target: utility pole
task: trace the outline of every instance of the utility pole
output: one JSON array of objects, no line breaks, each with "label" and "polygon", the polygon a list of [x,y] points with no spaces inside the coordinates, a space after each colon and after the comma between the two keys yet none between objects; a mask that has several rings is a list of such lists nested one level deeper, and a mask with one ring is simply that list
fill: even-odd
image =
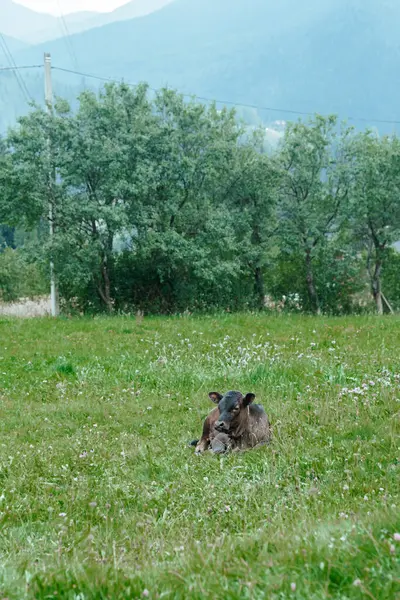
[{"label": "utility pole", "polygon": [[[48,113],[51,114],[53,107],[53,98],[51,72],[51,55],[45,52],[44,57],[45,92],[45,102]],[[58,293],[57,291],[53,260],[51,258],[50,263],[51,298],[51,313],[53,317],[57,317],[59,313],[58,298]],[[50,235],[52,241],[54,234],[54,209],[52,201],[51,194],[49,194],[49,213]],[[50,189],[54,184],[54,174],[50,167],[49,180]],[[49,158],[51,158],[51,143],[49,138],[48,140],[48,146]]]}]

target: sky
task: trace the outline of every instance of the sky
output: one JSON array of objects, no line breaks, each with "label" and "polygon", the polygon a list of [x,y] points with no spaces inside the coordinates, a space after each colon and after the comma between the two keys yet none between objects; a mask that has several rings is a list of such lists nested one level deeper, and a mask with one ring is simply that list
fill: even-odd
[{"label": "sky", "polygon": [[60,15],[60,7],[64,15],[69,13],[81,11],[88,11],[105,12],[113,10],[118,7],[128,3],[129,0],[14,0],[14,1],[31,9],[41,12],[46,12],[55,15]]}]

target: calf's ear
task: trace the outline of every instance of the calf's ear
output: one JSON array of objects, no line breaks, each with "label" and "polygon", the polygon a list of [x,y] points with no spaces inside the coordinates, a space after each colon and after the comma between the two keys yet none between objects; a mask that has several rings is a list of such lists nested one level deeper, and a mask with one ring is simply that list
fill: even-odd
[{"label": "calf's ear", "polygon": [[253,393],[247,393],[244,398],[243,400],[243,404],[245,407],[252,403],[253,402],[255,398],[255,394]]},{"label": "calf's ear", "polygon": [[220,400],[221,400],[223,396],[220,393],[216,392],[211,392],[209,393],[209,397],[214,403],[218,404]]}]

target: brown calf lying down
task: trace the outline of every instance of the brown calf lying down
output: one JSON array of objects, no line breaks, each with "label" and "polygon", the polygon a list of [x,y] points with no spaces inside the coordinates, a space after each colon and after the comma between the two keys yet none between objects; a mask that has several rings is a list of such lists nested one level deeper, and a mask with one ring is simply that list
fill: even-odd
[{"label": "brown calf lying down", "polygon": [[204,423],[202,436],[200,440],[193,441],[191,445],[196,445],[196,453],[200,454],[209,448],[215,453],[221,453],[231,450],[244,450],[260,445],[269,443],[271,439],[271,432],[269,420],[262,406],[258,404],[252,404],[255,398],[255,394],[249,393],[243,396],[241,392],[229,391],[225,395],[215,392],[208,393],[210,398],[218,406],[209,414]]}]

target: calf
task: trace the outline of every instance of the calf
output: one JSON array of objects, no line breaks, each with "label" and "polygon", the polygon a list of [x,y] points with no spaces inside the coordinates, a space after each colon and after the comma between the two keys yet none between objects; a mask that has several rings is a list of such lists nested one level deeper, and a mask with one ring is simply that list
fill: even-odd
[{"label": "calf", "polygon": [[225,395],[215,392],[208,393],[210,398],[218,406],[209,414],[204,423],[202,436],[200,440],[191,443],[196,446],[196,454],[202,453],[210,447],[214,453],[220,453],[230,450],[244,450],[270,442],[271,436],[270,424],[266,413],[261,405],[253,403],[256,395],[249,393],[243,396],[241,392],[229,391]]}]

